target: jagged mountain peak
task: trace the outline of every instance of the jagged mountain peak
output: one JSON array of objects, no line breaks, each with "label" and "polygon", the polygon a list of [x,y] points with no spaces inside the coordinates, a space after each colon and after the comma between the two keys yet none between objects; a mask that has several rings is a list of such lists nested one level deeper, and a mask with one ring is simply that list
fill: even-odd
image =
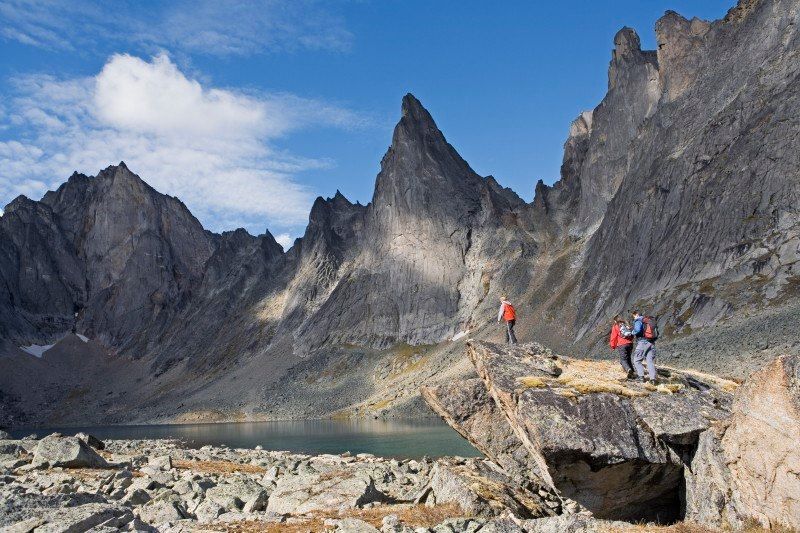
[{"label": "jagged mountain peak", "polygon": [[155,192],[149,185],[136,174],[130,170],[128,166],[122,161],[117,165],[112,165],[101,171],[97,176],[98,179],[107,179],[115,182],[119,182],[123,183],[127,182],[131,183],[140,184]]},{"label": "jagged mountain peak", "polygon": [[4,213],[9,214],[23,206],[31,204],[35,202],[24,195],[19,195],[6,205],[3,209]]},{"label": "jagged mountain peak", "polygon": [[431,115],[418,99],[412,93],[407,93],[402,99],[401,107],[402,117],[408,117],[417,122],[433,122]]},{"label": "jagged mountain peak", "polygon": [[446,144],[446,140],[428,111],[416,97],[409,93],[402,98],[401,113],[401,118],[394,131],[392,147],[397,148],[409,143],[418,144]]},{"label": "jagged mountain peak", "polygon": [[401,117],[394,130],[392,143],[381,161],[381,170],[378,175],[372,203],[374,209],[383,206],[398,206],[411,211],[445,200],[458,202],[466,197],[475,200],[479,195],[484,182],[447,141],[430,114],[416,97],[408,93],[402,100]]},{"label": "jagged mountain peak", "polygon": [[632,28],[626,26],[618,31],[614,38],[614,42],[615,48],[613,54],[614,59],[623,59],[630,56],[635,53],[641,52],[641,44],[640,39],[636,31]]}]

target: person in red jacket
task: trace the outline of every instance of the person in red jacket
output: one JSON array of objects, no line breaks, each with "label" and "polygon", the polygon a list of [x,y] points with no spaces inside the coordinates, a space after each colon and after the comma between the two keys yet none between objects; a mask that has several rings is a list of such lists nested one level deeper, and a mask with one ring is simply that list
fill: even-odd
[{"label": "person in red jacket", "polygon": [[613,321],[609,341],[610,348],[617,352],[621,366],[627,373],[627,379],[633,379],[636,375],[633,369],[631,357],[633,346],[633,335],[631,329],[621,316],[617,315]]},{"label": "person in red jacket", "polygon": [[501,303],[498,314],[498,323],[502,318],[506,323],[506,335],[507,343],[514,345],[518,343],[513,330],[516,319],[516,315],[514,307],[508,300],[507,296],[503,295],[501,299]]}]

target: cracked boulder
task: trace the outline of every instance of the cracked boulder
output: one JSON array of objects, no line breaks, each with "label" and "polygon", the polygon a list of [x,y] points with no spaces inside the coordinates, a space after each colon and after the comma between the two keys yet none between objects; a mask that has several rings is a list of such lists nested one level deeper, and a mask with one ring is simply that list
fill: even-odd
[{"label": "cracked boulder", "polygon": [[[599,361],[585,361],[557,356],[536,344],[513,347],[471,341],[466,350],[494,407],[467,399],[471,394],[452,395],[449,404],[431,391],[424,393],[428,403],[452,426],[463,433],[480,449],[517,474],[528,472],[530,479],[571,500],[600,518],[632,520],[653,519],[665,522],[679,517],[681,507],[680,496],[685,462],[689,460],[699,435],[713,422],[728,417],[734,383],[711,376],[662,368],[658,387],[624,381],[624,376],[614,363]],[[471,424],[479,418],[487,419],[481,424]],[[478,384],[462,384],[466,390]],[[453,405],[458,398],[463,398],[463,404]],[[515,464],[515,457],[522,460],[522,466]]]},{"label": "cracked boulder", "polygon": [[733,404],[731,418],[703,433],[686,479],[687,501],[686,518],[719,527],[744,525],[747,521],[755,519],[767,528],[783,527],[789,529],[800,529],[800,437],[800,356],[781,356],[749,378],[737,393]]}]

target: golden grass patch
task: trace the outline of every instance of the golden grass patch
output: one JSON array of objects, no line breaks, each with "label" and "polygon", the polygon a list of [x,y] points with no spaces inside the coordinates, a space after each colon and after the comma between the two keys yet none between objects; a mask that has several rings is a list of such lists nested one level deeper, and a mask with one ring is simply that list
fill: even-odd
[{"label": "golden grass patch", "polygon": [[580,394],[599,393],[609,393],[629,397],[645,396],[649,393],[643,390],[640,390],[627,387],[612,379],[579,377],[567,375],[563,375],[558,377],[558,382],[572,388]]},{"label": "golden grass patch", "polygon": [[228,474],[235,473],[242,473],[261,474],[267,472],[264,468],[256,465],[235,463],[235,462],[221,460],[217,461],[201,461],[173,460],[172,463],[175,468],[206,473]]},{"label": "golden grass patch", "polygon": [[542,388],[547,386],[547,381],[543,378],[535,376],[525,376],[517,378],[517,382],[521,385],[526,388]]}]

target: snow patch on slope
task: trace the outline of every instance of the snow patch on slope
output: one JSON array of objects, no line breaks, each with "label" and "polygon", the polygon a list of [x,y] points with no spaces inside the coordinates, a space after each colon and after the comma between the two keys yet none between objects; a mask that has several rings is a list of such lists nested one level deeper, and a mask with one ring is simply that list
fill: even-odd
[{"label": "snow patch on slope", "polygon": [[45,352],[55,345],[34,345],[36,344],[28,346],[21,346],[20,349],[36,357],[41,358]]}]

